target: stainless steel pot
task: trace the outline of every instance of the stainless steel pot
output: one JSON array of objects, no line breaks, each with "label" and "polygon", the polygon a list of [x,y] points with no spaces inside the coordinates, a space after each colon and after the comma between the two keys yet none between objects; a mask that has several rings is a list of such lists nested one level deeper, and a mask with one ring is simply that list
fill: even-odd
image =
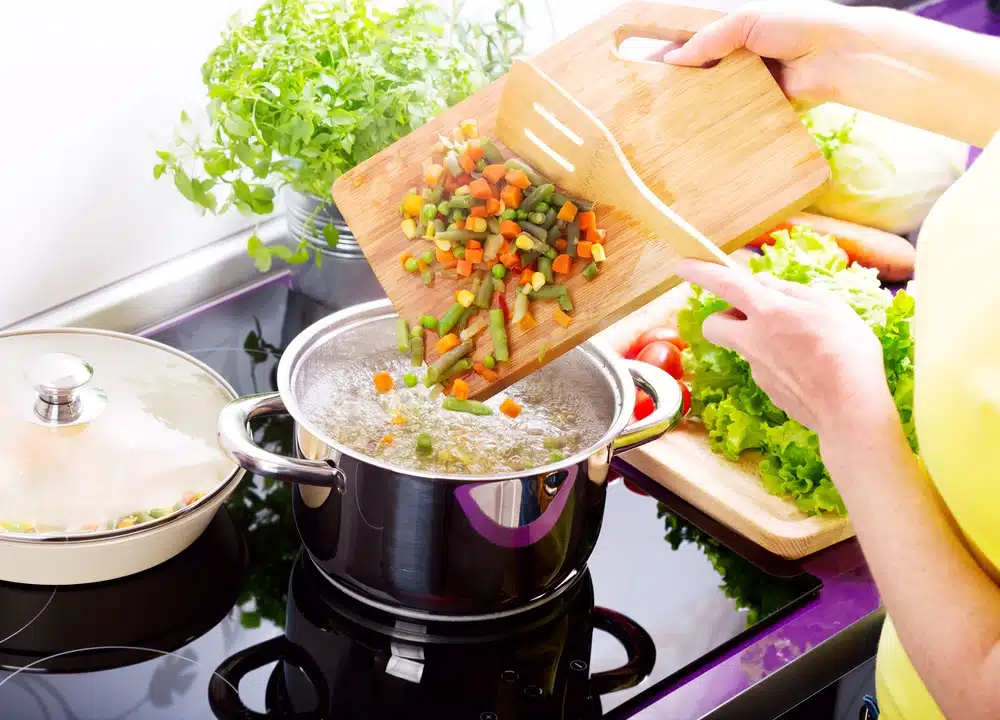
[{"label": "stainless steel pot", "polygon": [[[525,611],[550,600],[572,585],[594,548],[602,521],[610,457],[659,437],[680,420],[682,401],[678,383],[661,369],[621,359],[592,339],[533,373],[532,382],[569,383],[592,402],[606,422],[604,434],[582,451],[559,462],[529,471],[480,476],[432,474],[394,466],[349,448],[331,438],[301,402],[346,359],[373,358],[373,368],[387,348],[394,352],[395,315],[388,301],[376,301],[330,315],[303,331],[287,348],[277,369],[278,392],[246,397],[229,404],[219,416],[220,444],[241,466],[256,473],[297,483],[293,503],[296,526],[313,560],[330,581],[351,596],[395,615],[420,620],[496,619]],[[298,458],[282,457],[256,446],[247,424],[255,417],[289,412],[296,421]],[[631,423],[636,383],[654,398],[656,410],[642,421]]]}]

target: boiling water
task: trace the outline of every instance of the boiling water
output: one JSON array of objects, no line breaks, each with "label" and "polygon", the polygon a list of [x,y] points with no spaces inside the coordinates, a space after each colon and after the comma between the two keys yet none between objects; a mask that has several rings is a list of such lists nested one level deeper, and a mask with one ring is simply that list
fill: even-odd
[{"label": "boiling water", "polygon": [[[405,358],[395,353],[362,360],[342,362],[333,370],[311,372],[300,399],[304,414],[330,437],[357,452],[397,466],[445,474],[470,474],[479,475],[528,470],[551,463],[553,449],[566,458],[598,442],[611,424],[612,414],[607,402],[600,402],[607,387],[593,387],[592,375],[589,384],[560,359],[486,402],[495,413],[489,417],[445,410],[441,406],[442,395],[439,389],[430,390],[421,383],[414,389],[405,388],[401,377],[410,371],[423,378],[427,367],[413,369]],[[379,371],[389,372],[397,382],[393,391],[381,395],[374,389],[373,374]],[[518,418],[510,418],[498,411],[503,398],[509,397],[523,407]],[[430,455],[416,452],[417,435],[427,433],[434,443]],[[560,363],[566,372],[558,372]]]}]

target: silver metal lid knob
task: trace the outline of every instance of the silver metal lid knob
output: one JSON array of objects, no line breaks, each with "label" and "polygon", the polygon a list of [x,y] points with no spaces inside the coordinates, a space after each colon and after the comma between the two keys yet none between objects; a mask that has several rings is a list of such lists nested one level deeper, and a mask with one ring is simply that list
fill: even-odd
[{"label": "silver metal lid knob", "polygon": [[78,356],[67,353],[50,353],[41,357],[27,373],[27,379],[38,394],[35,406],[35,412],[41,420],[51,424],[70,424],[80,419],[81,413],[80,390],[92,379],[94,371],[91,365]]}]

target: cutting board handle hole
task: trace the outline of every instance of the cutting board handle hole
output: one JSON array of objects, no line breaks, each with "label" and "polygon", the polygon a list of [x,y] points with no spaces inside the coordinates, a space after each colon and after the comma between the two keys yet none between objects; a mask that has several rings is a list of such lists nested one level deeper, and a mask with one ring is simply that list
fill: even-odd
[{"label": "cutting board handle hole", "polygon": [[[634,26],[630,25],[621,27],[615,32],[613,54],[620,60],[631,62],[641,62],[653,64],[661,64],[665,53],[670,50],[681,46],[690,38],[691,34],[687,32],[644,26]],[[720,61],[714,61],[702,67],[707,68],[713,67]]]}]

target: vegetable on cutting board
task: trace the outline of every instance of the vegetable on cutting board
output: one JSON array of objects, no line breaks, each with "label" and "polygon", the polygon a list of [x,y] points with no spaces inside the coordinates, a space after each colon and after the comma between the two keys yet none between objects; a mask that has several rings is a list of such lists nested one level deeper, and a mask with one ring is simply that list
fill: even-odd
[{"label": "vegetable on cutting board", "polygon": [[913,275],[916,258],[916,249],[909,241],[900,236],[880,230],[824,216],[807,213],[800,213],[787,219],[772,231],[757,238],[748,244],[758,247],[775,243],[772,233],[778,230],[787,230],[796,225],[808,226],[818,233],[832,236],[846,255],[849,262],[857,262],[862,266],[878,270],[880,279],[887,282],[895,282],[910,279]]}]

